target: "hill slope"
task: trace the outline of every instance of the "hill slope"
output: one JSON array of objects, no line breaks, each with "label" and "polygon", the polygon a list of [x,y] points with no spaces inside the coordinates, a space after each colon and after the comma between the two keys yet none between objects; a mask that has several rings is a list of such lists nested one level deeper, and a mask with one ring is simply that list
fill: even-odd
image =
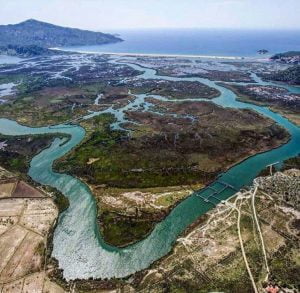
[{"label": "hill slope", "polygon": [[31,19],[14,25],[0,25],[0,46],[15,45],[21,46],[34,45],[46,48],[59,46],[86,45],[98,45],[122,41],[123,40],[112,35],[99,32],[95,32],[71,28],[62,27],[55,25]]},{"label": "hill slope", "polygon": [[290,52],[280,53],[275,55],[270,58],[271,60],[275,61],[279,61],[283,63],[292,64],[300,64],[300,51],[288,51]]}]

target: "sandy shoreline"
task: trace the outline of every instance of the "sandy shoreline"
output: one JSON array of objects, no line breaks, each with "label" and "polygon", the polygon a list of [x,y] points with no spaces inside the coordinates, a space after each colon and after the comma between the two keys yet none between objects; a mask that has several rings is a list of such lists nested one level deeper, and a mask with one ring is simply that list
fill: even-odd
[{"label": "sandy shoreline", "polygon": [[126,53],[104,52],[98,52],[79,50],[70,50],[58,48],[50,48],[51,50],[62,51],[78,53],[87,54],[108,55],[124,56],[135,57],[158,57],[186,58],[202,58],[211,59],[232,60],[254,60],[266,61],[269,59],[267,58],[248,57],[228,56],[220,56],[200,55],[172,54],[164,54],[142,53]]}]

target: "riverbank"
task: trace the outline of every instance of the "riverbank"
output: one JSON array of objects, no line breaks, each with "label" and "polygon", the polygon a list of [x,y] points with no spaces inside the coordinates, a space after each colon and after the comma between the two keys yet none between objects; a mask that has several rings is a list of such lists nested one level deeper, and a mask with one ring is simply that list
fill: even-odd
[{"label": "riverbank", "polygon": [[[213,191],[208,188],[196,193],[180,203],[162,222],[158,223],[148,237],[143,240],[123,249],[119,249],[106,244],[97,229],[96,214],[96,204],[87,186],[75,178],[64,174],[59,174],[52,171],[52,162],[67,153],[83,139],[84,133],[81,128],[75,126],[64,131],[72,131],[72,139],[62,146],[59,140],[53,143],[50,148],[45,150],[33,159],[31,163],[30,175],[35,180],[43,184],[48,184],[57,188],[70,199],[70,207],[63,214],[55,231],[53,241],[53,256],[57,258],[60,266],[64,271],[65,279],[103,278],[124,277],[146,268],[152,263],[169,252],[174,242],[184,229],[209,210],[219,202],[235,194],[234,188],[239,189],[243,186],[249,184],[259,171],[269,164],[293,156],[298,150],[299,129],[280,116],[259,107],[246,104],[235,101],[235,95],[230,91],[220,87],[209,81],[199,79],[199,81],[214,86],[223,93],[213,101],[219,104],[237,108],[250,107],[274,119],[291,133],[291,139],[287,144],[268,152],[254,156],[233,167],[223,174],[210,186],[218,192],[218,200],[212,197]],[[15,125],[12,132],[6,121],[1,120],[1,131],[8,131],[12,134],[34,131],[47,132],[49,128],[31,129]],[[122,127],[124,122],[124,115],[116,116],[118,122],[113,124],[116,127]],[[137,78],[152,78],[152,72],[146,70],[144,74]],[[128,68],[123,65],[114,67],[122,72],[128,72]],[[117,114],[113,108],[107,108],[113,113]],[[100,114],[100,112],[90,114],[95,116]],[[190,117],[180,117],[190,121]],[[118,84],[120,80],[112,80]],[[107,144],[111,140],[103,140]],[[146,109],[150,105],[144,104]],[[138,101],[143,101],[141,96]]]},{"label": "riverbank", "polygon": [[[74,176],[88,184],[97,201],[98,209],[98,217],[104,240],[109,244],[120,247],[126,246],[145,238],[153,229],[156,223],[164,219],[172,209],[195,190],[199,190],[196,186],[204,186],[216,179],[219,174],[227,170],[232,166],[252,155],[278,147],[289,140],[288,133],[260,115],[246,110],[231,110],[218,107],[206,102],[190,102],[178,103],[157,101],[152,104],[163,110],[164,115],[147,112],[128,112],[127,124],[124,131],[110,129],[114,118],[109,119],[109,115],[100,115],[83,123],[89,130],[84,141],[66,156],[55,162],[55,170]],[[186,185],[187,192],[172,191],[172,186],[177,189]],[[189,119],[181,118],[182,112],[193,117],[192,126]],[[223,120],[230,120],[227,125],[223,127]],[[132,137],[126,136],[130,128]],[[202,117],[206,118],[208,122],[203,122]],[[213,142],[209,137],[215,137]],[[173,118],[174,112],[178,116]]]},{"label": "riverbank", "polygon": [[[291,95],[288,90],[281,89],[279,84],[277,88],[275,87],[260,87],[254,84],[253,85],[254,90],[253,90],[248,90],[249,86],[248,87],[236,85],[232,85],[223,83],[219,83],[220,85],[229,89],[233,91],[237,96],[239,101],[246,103],[258,105],[258,106],[269,107],[270,110],[281,115],[285,117],[298,126],[300,126],[300,102],[297,100],[300,99],[300,96],[295,94]],[[254,91],[267,91],[267,94],[258,94]]]},{"label": "riverbank", "polygon": [[[252,224],[253,212],[248,206],[251,200],[252,186],[246,190],[242,190],[229,199],[220,204],[213,210],[200,217],[181,234],[173,248],[166,256],[155,262],[148,268],[129,277],[118,280],[75,280],[72,284],[76,289],[85,292],[90,292],[94,289],[111,290],[126,290],[134,292],[146,291],[151,292],[157,292],[165,288],[181,290],[186,293],[193,290],[238,291],[242,290],[251,292],[252,286],[246,273],[236,230],[237,218],[235,207],[239,209],[241,216],[240,224],[244,248],[257,286],[261,290],[270,285],[275,285],[287,289],[297,289],[296,261],[298,211],[287,202],[293,193],[291,187],[299,184],[300,172],[295,169],[271,176],[261,177],[255,180],[258,185],[258,193],[256,194],[255,205],[263,236],[270,273],[267,279],[265,278],[266,270],[263,260],[261,243],[254,240],[259,236]],[[51,276],[52,280],[64,286],[65,289],[69,289],[70,285],[64,281],[62,274],[52,272]],[[289,269],[286,268],[285,263],[289,263]],[[292,199],[298,201],[293,195]]]}]

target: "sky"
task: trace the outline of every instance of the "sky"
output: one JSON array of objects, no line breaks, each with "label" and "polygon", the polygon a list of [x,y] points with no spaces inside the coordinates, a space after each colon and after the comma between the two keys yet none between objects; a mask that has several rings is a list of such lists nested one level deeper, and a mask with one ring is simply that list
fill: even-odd
[{"label": "sky", "polygon": [[210,28],[263,29],[300,29],[300,0],[0,0],[0,24],[17,23],[32,18],[60,25],[85,29],[112,31],[118,29],[166,28]]}]

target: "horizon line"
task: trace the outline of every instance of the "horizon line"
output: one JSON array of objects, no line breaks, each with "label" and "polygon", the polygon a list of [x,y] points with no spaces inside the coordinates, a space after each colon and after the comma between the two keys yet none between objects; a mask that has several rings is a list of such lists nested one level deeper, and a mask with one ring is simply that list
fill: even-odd
[{"label": "horizon line", "polygon": [[206,26],[198,27],[175,27],[171,26],[153,27],[106,27],[100,28],[82,27],[71,25],[55,23],[48,20],[43,20],[35,18],[27,18],[18,22],[11,23],[0,23],[0,25],[14,25],[30,20],[34,20],[51,24],[64,27],[73,28],[84,30],[97,31],[95,32],[114,30],[118,30],[122,31],[127,30],[238,30],[248,30],[257,31],[261,30],[270,31],[300,31],[300,27],[294,28],[296,27],[280,27],[276,28],[272,27],[262,27],[258,28],[256,27],[204,27]]}]

